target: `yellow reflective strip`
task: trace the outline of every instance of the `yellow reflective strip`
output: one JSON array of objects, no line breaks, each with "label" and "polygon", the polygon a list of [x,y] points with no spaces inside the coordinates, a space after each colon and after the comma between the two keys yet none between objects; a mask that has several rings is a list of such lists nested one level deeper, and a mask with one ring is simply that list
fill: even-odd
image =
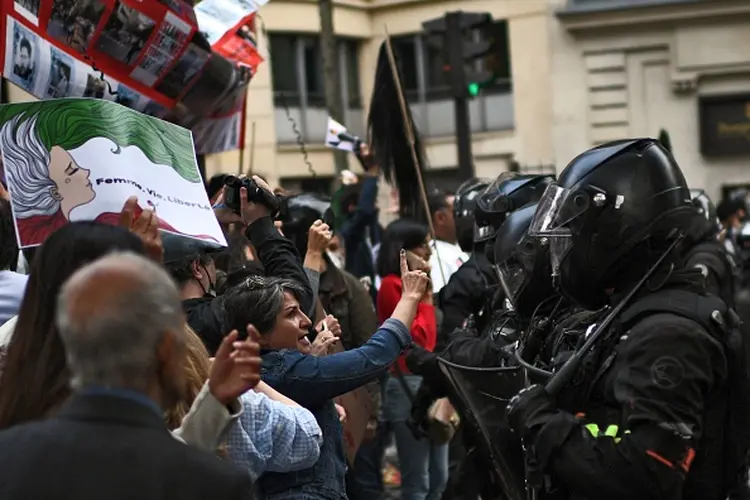
[{"label": "yellow reflective strip", "polygon": [[[621,437],[615,437],[614,440],[615,444],[619,443],[622,439]],[[631,431],[627,430],[622,434],[626,435],[631,433]]]},{"label": "yellow reflective strip", "polygon": [[586,424],[585,427],[592,435],[594,438],[598,437],[600,432],[599,428],[597,424],[592,423],[590,424]]},{"label": "yellow reflective strip", "polygon": [[610,425],[606,428],[605,432],[605,436],[613,438],[617,436],[618,430],[618,426],[616,425]]}]

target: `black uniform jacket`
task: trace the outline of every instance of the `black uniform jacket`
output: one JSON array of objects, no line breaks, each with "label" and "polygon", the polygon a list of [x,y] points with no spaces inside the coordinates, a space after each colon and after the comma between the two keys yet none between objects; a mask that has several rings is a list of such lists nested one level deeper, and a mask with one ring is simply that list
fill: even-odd
[{"label": "black uniform jacket", "polygon": [[[670,313],[658,313],[643,317],[628,331],[615,331],[609,352],[595,352],[591,389],[577,407],[554,412],[534,435],[534,445],[538,456],[555,483],[568,492],[564,496],[571,499],[644,500],[723,500],[721,446],[726,400],[727,361],[721,341],[693,320]],[[684,284],[670,285],[684,289],[689,286]]]},{"label": "black uniform jacket", "polygon": [[[490,305],[498,283],[495,271],[483,252],[474,252],[469,260],[461,266],[451,276],[448,282],[440,291],[438,295],[438,303],[443,316],[435,351],[442,351],[453,338],[454,331],[462,326],[470,314],[478,314],[485,305]],[[492,311],[487,310],[484,315],[491,316]],[[483,325],[479,325],[479,330],[482,330]]]}]

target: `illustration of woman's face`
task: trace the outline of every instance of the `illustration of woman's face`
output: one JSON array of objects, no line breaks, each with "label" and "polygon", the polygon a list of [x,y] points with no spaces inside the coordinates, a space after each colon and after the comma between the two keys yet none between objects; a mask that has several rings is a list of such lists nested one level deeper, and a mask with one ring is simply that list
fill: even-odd
[{"label": "illustration of woman's face", "polygon": [[89,177],[90,171],[79,166],[68,152],[59,146],[53,146],[50,152],[49,177],[56,185],[52,194],[61,201],[61,210],[67,219],[71,210],[78,206],[86,204],[93,200],[95,196]]}]

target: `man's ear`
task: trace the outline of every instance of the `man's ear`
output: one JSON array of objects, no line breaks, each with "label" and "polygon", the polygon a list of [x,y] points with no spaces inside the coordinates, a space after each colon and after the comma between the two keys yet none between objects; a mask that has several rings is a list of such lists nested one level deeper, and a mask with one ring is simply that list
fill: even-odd
[{"label": "man's ear", "polygon": [[63,199],[58,190],[57,187],[54,187],[50,189],[50,194],[55,200],[60,201]]},{"label": "man's ear", "polygon": [[195,279],[199,280],[203,277],[204,271],[203,267],[200,265],[200,261],[196,260],[191,263],[191,268],[192,274]]},{"label": "man's ear", "polygon": [[440,210],[435,213],[434,218],[436,224],[441,224],[445,223],[447,219],[447,215],[445,211],[444,210]]}]

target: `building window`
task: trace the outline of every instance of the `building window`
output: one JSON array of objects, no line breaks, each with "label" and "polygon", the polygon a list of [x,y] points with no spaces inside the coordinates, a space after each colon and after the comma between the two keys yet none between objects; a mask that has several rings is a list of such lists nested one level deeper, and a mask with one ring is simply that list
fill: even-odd
[{"label": "building window", "polygon": [[[327,116],[325,78],[320,36],[315,35],[274,33],[269,35],[270,54],[274,93],[274,100],[277,111],[277,131],[278,141],[282,143],[296,142],[298,131],[306,141],[313,139],[321,141],[325,134]],[[362,103],[358,62],[360,45],[355,39],[338,39],[339,66],[341,78],[341,88],[347,117],[344,121],[361,121]],[[363,127],[354,124],[353,130],[357,131]],[[288,118],[295,122],[293,126]]]},{"label": "building window", "polygon": [[420,40],[418,36],[408,35],[409,36],[392,37],[392,46],[398,62],[401,75],[401,82],[405,93],[410,100],[414,99],[418,99],[420,86],[419,65],[420,56],[419,51]]},{"label": "building window", "polygon": [[341,71],[344,76],[344,80],[342,83],[342,89],[346,94],[346,99],[348,107],[354,109],[358,109],[362,108],[362,99],[360,89],[359,60],[359,43],[355,40],[340,40],[342,56],[342,60],[340,65]]},{"label": "building window", "polygon": [[[269,39],[273,85],[277,106],[283,105],[277,95],[283,92],[287,98],[287,104],[299,107],[303,96],[308,107],[325,107],[325,84],[321,42],[319,36],[303,35],[271,34]],[[347,93],[350,107],[361,107],[360,81],[358,63],[359,44],[356,40],[342,39],[338,41],[340,71],[344,75],[342,91]]]},{"label": "building window", "polygon": [[[403,87],[420,130],[424,135],[433,136],[451,135],[455,132],[452,124],[453,114],[450,104],[452,100],[449,74],[446,70],[447,54],[442,42],[421,33],[392,37],[392,43],[400,68]],[[476,132],[512,128],[512,99],[511,68],[507,21],[501,20],[486,28],[483,33],[466,33],[478,40],[483,36],[494,41],[492,52],[486,57],[473,62],[467,70],[478,71],[491,71],[497,78],[482,89],[480,96],[472,100],[471,108],[472,118],[472,130]]]}]

